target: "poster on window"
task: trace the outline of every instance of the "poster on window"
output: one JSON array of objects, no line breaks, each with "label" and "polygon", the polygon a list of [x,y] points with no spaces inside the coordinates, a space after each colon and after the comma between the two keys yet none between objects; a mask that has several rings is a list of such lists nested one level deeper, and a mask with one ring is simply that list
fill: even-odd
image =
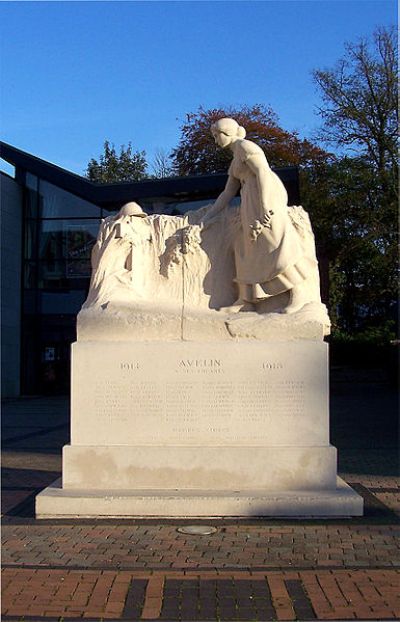
[{"label": "poster on window", "polygon": [[[69,224],[65,232],[65,239],[66,247],[65,251],[66,263],[66,278],[81,278],[90,277],[90,258],[91,250],[95,242],[95,232],[90,230],[93,226],[92,224],[73,225]],[[97,229],[97,225],[94,226]]]}]

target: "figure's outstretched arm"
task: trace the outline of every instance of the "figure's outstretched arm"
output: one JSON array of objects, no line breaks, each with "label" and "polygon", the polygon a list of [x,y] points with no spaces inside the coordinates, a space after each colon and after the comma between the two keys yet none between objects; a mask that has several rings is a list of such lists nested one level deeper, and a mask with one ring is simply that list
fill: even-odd
[{"label": "figure's outstretched arm", "polygon": [[203,221],[205,224],[209,224],[225,207],[227,207],[231,199],[235,197],[240,187],[240,183],[238,179],[237,179],[231,175],[229,175],[225,188],[221,194],[219,195],[214,204],[208,213]]}]

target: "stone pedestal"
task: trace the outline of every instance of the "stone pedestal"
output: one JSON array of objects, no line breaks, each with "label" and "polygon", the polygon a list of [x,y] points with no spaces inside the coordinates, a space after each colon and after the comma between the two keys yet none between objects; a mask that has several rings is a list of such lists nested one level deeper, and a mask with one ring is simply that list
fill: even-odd
[{"label": "stone pedestal", "polygon": [[37,517],[167,517],[349,516],[362,514],[362,499],[336,476],[336,450],[329,443],[327,343],[310,339],[294,341],[220,341],[206,342],[172,341],[167,342],[79,341],[72,346],[71,444],[63,449],[63,481],[48,488],[37,496]]}]

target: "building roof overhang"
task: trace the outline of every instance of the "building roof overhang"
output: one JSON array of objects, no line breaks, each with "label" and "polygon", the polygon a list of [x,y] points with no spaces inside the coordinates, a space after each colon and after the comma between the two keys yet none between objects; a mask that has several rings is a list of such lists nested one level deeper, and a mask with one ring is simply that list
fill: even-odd
[{"label": "building roof overhang", "polygon": [[[59,187],[85,200],[107,209],[114,209],[129,201],[157,198],[158,200],[163,197],[180,201],[187,197],[193,200],[197,198],[217,196],[224,187],[227,179],[227,174],[223,173],[180,177],[171,177],[160,179],[153,179],[136,182],[129,182],[106,184],[94,183],[85,178],[21,150],[0,140],[0,157],[14,166],[17,170],[26,171]],[[298,167],[281,167],[273,169],[285,185],[289,195],[289,204],[299,204]]]}]

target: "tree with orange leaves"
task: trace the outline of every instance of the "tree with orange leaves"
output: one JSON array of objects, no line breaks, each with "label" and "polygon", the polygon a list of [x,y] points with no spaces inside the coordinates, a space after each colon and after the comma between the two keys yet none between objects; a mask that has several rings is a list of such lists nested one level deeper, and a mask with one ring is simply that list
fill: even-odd
[{"label": "tree with orange leaves", "polygon": [[306,139],[300,139],[296,132],[288,132],[279,126],[277,116],[271,108],[261,105],[236,107],[231,107],[206,110],[200,106],[197,112],[188,114],[185,122],[181,127],[181,136],[179,144],[172,152],[171,156],[176,174],[181,175],[202,174],[220,172],[226,172],[231,159],[231,154],[216,148],[210,129],[211,125],[220,118],[227,117],[233,118],[246,129],[248,139],[259,145],[264,150],[270,166],[305,166],[326,160],[327,156],[326,152]]}]

